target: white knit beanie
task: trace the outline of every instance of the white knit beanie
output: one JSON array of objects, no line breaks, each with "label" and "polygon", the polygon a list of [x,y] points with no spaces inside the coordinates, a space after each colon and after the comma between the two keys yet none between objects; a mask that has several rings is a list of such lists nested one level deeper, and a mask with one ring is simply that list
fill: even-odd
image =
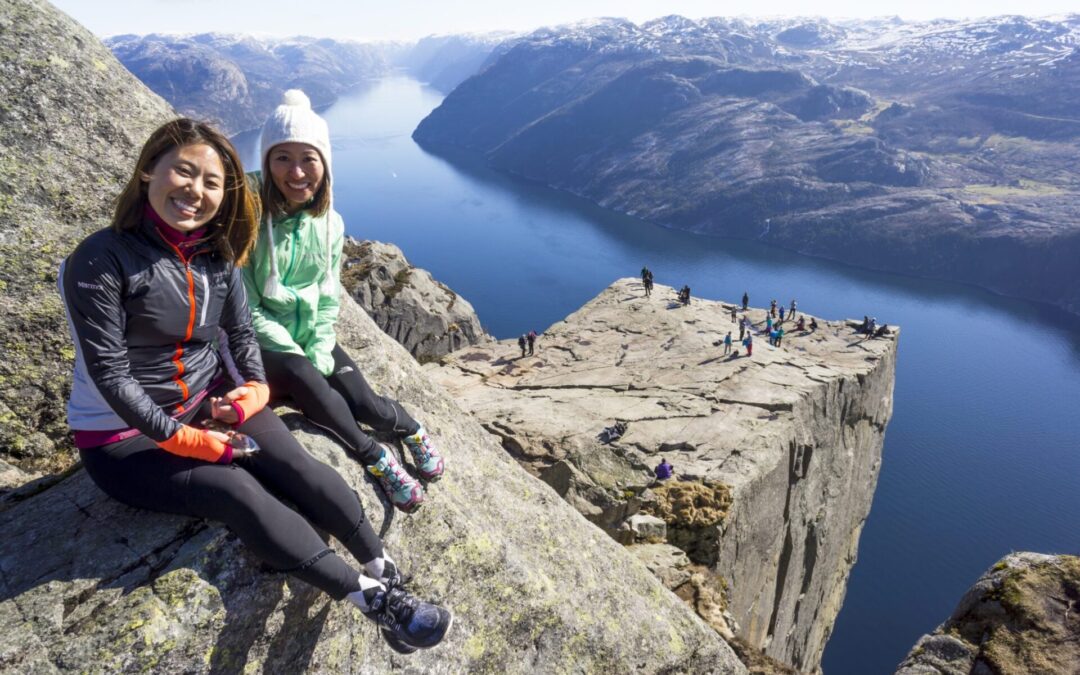
[{"label": "white knit beanie", "polygon": [[[324,292],[330,292],[333,281],[331,266],[330,214],[333,209],[333,198],[331,178],[331,149],[328,127],[325,121],[312,110],[310,99],[300,89],[291,89],[284,92],[281,103],[269,116],[262,129],[260,146],[261,164],[264,180],[272,180],[269,170],[268,155],[275,146],[292,142],[308,144],[316,148],[322,157],[326,187],[330,191],[330,206],[323,217],[326,234],[326,272],[320,285]],[[272,226],[272,214],[265,208],[264,219],[268,232],[270,248],[271,272],[264,287],[264,296],[277,295],[279,285]]]}]

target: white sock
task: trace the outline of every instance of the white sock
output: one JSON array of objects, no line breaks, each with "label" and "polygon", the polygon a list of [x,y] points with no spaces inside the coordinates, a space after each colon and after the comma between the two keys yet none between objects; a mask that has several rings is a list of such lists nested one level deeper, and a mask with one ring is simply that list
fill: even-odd
[{"label": "white sock", "polygon": [[368,575],[383,582],[396,573],[398,568],[393,559],[384,551],[382,556],[373,560],[363,564]]},{"label": "white sock", "polygon": [[378,593],[385,591],[385,588],[380,582],[365,575],[361,574],[359,577],[360,590],[351,593],[346,596],[346,600],[351,602],[358,607],[361,611],[367,613],[370,609],[370,604]]}]

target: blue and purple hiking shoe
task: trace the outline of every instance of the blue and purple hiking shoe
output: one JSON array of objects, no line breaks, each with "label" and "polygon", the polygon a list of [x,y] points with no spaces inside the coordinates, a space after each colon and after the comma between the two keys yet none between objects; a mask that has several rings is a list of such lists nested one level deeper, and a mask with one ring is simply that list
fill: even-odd
[{"label": "blue and purple hiking shoe", "polygon": [[377,594],[371,603],[371,610],[365,614],[380,625],[383,636],[391,648],[400,653],[407,654],[419,649],[431,648],[441,642],[452,625],[453,617],[449,611],[436,605],[419,600],[400,587],[395,587]]},{"label": "blue and purple hiking shoe", "polygon": [[442,456],[435,447],[424,427],[420,427],[414,434],[403,437],[403,441],[410,451],[414,459],[419,475],[429,482],[437,481],[442,475],[444,470],[444,462]]},{"label": "blue and purple hiking shoe", "polygon": [[424,498],[424,491],[422,485],[406,471],[391,448],[385,444],[380,443],[382,454],[379,460],[373,465],[366,466],[367,471],[377,479],[392,504],[398,509],[406,513],[414,511],[420,507]]}]

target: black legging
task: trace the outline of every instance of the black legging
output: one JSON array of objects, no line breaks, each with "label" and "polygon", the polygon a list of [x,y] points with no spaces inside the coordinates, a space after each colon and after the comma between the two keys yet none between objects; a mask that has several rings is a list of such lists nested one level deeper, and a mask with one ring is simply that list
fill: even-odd
[{"label": "black legging", "polygon": [[406,434],[416,433],[420,426],[395,400],[375,394],[354,362],[338,344],[333,348],[334,370],[330,376],[324,377],[305,356],[264,350],[261,354],[269,385],[274,396],[288,395],[305,416],[314,423],[332,433],[365,464],[372,465],[380,459],[381,451],[377,443],[357,426],[357,420],[379,431],[395,431]]},{"label": "black legging", "polygon": [[[366,518],[357,495],[334,469],[310,456],[274,412],[267,407],[237,428],[254,439],[262,449],[257,455],[221,465],[171,454],[143,435],[79,452],[88,474],[101,489],[120,502],[139,508],[223,521],[255,555],[277,570],[288,572],[338,599],[360,589],[359,572],[328,548],[311,523],[337,538],[359,562],[365,563],[382,556],[382,544]],[[195,426],[210,415],[207,401],[186,417]],[[296,511],[283,504],[278,495],[296,505]]]}]

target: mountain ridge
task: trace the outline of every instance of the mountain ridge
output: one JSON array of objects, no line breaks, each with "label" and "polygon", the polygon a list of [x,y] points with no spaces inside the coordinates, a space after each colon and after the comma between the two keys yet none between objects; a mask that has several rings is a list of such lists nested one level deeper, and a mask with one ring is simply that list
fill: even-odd
[{"label": "mountain ridge", "polygon": [[[1080,277],[1071,261],[1080,255],[1080,228],[1072,215],[1080,209],[1080,123],[1052,114],[1079,104],[1080,15],[1069,15],[1059,23],[1010,17],[983,21],[873,22],[784,21],[751,23],[742,20],[666,18],[640,25],[617,18],[537,31],[514,42],[479,74],[461,84],[417,127],[413,138],[431,151],[455,146],[499,169],[582,196],[605,207],[669,227],[720,236],[755,239],[811,255],[899,273],[973,283],[996,292],[1039,300],[1080,313]],[[926,62],[937,59],[951,80],[927,72]],[[750,84],[733,90],[717,84],[741,78]]]}]

